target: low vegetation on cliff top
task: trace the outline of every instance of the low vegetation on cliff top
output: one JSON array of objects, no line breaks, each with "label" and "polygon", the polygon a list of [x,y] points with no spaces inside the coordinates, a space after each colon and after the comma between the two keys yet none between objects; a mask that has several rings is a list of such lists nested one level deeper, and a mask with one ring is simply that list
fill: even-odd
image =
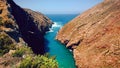
[{"label": "low vegetation on cliff top", "polygon": [[1,31],[0,34],[0,68],[7,68],[5,67],[12,68],[58,68],[58,64],[54,57],[50,57],[48,54],[42,55],[38,55],[34,54],[30,47],[26,46],[28,45],[22,44],[24,45],[15,43],[14,42],[5,32]]},{"label": "low vegetation on cliff top", "polygon": [[8,36],[3,33],[0,33],[0,56],[4,55],[4,54],[9,52],[9,50],[15,50],[15,46],[12,41]]},{"label": "low vegetation on cliff top", "polygon": [[[54,58],[50,57],[48,56],[50,55],[37,55],[33,54],[32,50],[30,50],[32,49],[24,45],[20,46],[15,46],[12,42],[10,38],[4,34],[0,34],[0,52],[1,58],[0,56],[1,60],[3,56],[6,56],[6,59],[8,60],[1,62],[4,67],[11,65],[11,67],[9,68],[13,67],[22,68],[50,68],[48,67],[53,68],[58,68],[58,64],[56,60]],[[13,59],[18,58],[18,63],[20,64],[14,65],[16,62],[11,63],[7,61],[16,61]],[[14,58],[12,59],[14,60],[9,60],[12,58],[7,58],[7,56]],[[10,51],[12,51],[11,55],[10,52]],[[1,67],[1,63],[0,65]]]},{"label": "low vegetation on cliff top", "polygon": [[[50,55],[36,55],[32,52],[31,48],[26,46],[27,45],[15,46],[12,42],[12,41],[8,36],[4,34],[0,34],[0,53],[1,57],[0,58],[2,58],[4,61],[4,58],[2,57],[6,56],[6,60],[7,59],[11,59],[9,58],[7,58],[7,56],[11,56],[9,57],[13,58],[13,60],[8,60],[10,61],[14,61],[14,57],[15,58],[18,58],[18,64],[15,63],[17,62],[13,62],[11,63],[7,62],[7,60],[5,62],[1,62],[4,64],[1,64],[5,66],[3,67],[11,65],[11,67],[9,68],[13,67],[22,68],[58,68],[58,64],[56,60],[54,60],[56,59],[48,56]],[[12,64],[16,64],[17,65],[12,65]],[[11,55],[10,53],[11,51]]]},{"label": "low vegetation on cliff top", "polygon": [[[24,45],[20,46],[16,46],[13,44],[12,43],[12,42],[9,37],[4,35],[5,34],[0,34],[0,53],[1,57],[0,58],[4,57],[5,55],[7,60],[7,56],[12,57],[13,59],[13,60],[10,60],[10,58],[8,58],[8,61],[14,61],[14,59],[14,58],[18,58],[18,63],[20,64],[14,65],[16,62],[10,63],[6,61],[1,63],[3,64],[1,65],[4,65],[4,67],[11,65],[11,67],[9,68],[13,67],[22,68],[58,68],[58,64],[56,60],[54,60],[56,59],[48,56],[50,55],[37,55],[33,54],[32,50],[30,50],[32,49]],[[10,51],[12,51],[11,55],[10,52]]]}]

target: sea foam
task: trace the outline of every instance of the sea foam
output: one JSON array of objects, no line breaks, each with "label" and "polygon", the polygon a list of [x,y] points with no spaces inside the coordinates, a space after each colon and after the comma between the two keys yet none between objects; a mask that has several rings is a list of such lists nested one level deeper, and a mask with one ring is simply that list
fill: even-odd
[{"label": "sea foam", "polygon": [[54,22],[54,25],[53,23],[52,28],[56,27],[54,28],[58,27],[61,28],[63,26],[59,24],[61,22]]},{"label": "sea foam", "polygon": [[58,24],[62,22],[54,22],[54,23],[50,29],[48,30],[51,30],[47,32],[54,32],[54,29],[59,28],[63,27],[62,26],[62,25]]}]

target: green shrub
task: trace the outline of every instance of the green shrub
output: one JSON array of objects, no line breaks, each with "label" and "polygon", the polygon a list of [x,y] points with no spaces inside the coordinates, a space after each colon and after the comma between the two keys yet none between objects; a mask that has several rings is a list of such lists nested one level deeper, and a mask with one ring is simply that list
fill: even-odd
[{"label": "green shrub", "polygon": [[32,57],[31,56],[27,56],[20,64],[21,65],[17,68],[31,68],[32,62]]},{"label": "green shrub", "polygon": [[9,50],[14,50],[15,48],[15,46],[10,38],[5,34],[2,34],[1,32],[0,37],[0,55],[2,55],[9,52]]},{"label": "green shrub", "polygon": [[0,26],[2,26],[3,25],[2,18],[1,16],[0,18]]},{"label": "green shrub", "polygon": [[24,45],[23,46],[16,49],[15,53],[12,54],[13,57],[21,57],[25,54],[33,54],[33,53],[30,47],[28,47]]},{"label": "green shrub", "polygon": [[21,62],[19,67],[17,68],[58,68],[58,64],[56,60],[51,58],[49,58],[45,56],[41,55],[38,55],[33,57],[29,56],[28,56]]},{"label": "green shrub", "polygon": [[15,51],[16,52],[11,55],[14,57],[22,57],[25,51],[22,49],[18,49]]},{"label": "green shrub", "polygon": [[13,24],[11,23],[14,21],[9,20],[3,21],[2,17],[0,17],[0,26],[5,26],[7,28],[14,28]]},{"label": "green shrub", "polygon": [[8,28],[12,28],[13,26],[12,21],[10,20],[6,20],[3,25]]}]

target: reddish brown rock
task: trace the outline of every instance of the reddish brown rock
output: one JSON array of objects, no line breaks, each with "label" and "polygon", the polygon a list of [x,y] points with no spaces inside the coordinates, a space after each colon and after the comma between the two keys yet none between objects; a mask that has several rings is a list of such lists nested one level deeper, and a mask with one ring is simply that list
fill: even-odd
[{"label": "reddish brown rock", "polygon": [[92,8],[87,11],[83,13],[67,24],[59,31],[57,37],[55,38],[65,44],[67,45],[65,46],[72,48],[73,46],[74,59],[75,57],[76,64],[78,67],[79,68],[120,68],[120,0],[103,0],[105,1],[101,3]]}]

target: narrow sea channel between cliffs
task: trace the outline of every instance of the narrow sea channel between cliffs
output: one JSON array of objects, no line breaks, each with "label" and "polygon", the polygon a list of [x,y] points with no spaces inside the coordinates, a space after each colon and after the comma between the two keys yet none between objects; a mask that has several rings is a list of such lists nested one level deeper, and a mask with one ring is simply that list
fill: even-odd
[{"label": "narrow sea channel between cliffs", "polygon": [[45,43],[48,48],[48,54],[49,52],[51,56],[56,56],[56,60],[58,61],[59,67],[60,68],[76,68],[75,63],[72,52],[69,51],[65,46],[66,45],[63,45],[57,41],[56,42],[55,37],[60,28],[68,22],[77,16],[77,14],[47,14],[47,15],[54,23],[52,27],[49,32],[46,33],[45,38],[46,39]]}]

